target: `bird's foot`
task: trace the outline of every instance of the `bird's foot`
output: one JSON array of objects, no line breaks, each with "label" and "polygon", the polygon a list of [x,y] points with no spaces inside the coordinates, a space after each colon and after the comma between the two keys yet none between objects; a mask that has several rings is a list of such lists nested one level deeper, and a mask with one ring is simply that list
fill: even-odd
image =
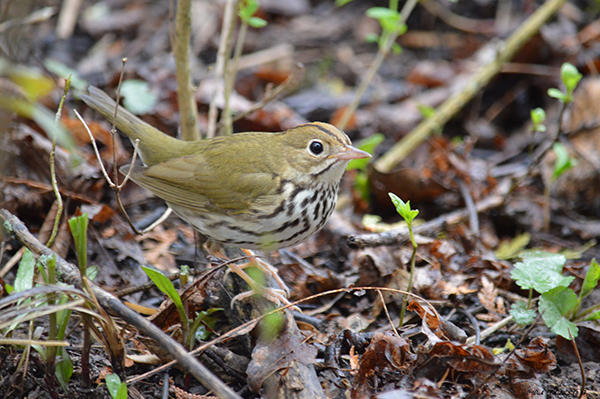
[{"label": "bird's foot", "polygon": [[280,288],[285,292],[287,297],[289,297],[291,292],[285,283],[278,274],[278,270],[273,266],[264,260],[260,258],[250,250],[242,249],[243,252],[248,256],[249,262],[239,267],[242,269],[253,266],[257,268],[263,272],[268,276],[276,281]]}]

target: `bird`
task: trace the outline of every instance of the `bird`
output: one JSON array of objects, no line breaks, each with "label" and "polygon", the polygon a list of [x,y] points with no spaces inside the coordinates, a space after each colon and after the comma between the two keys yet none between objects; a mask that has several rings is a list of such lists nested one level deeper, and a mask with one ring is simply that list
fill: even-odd
[{"label": "bird", "polygon": [[164,133],[119,106],[115,119],[116,102],[100,89],[90,86],[87,93],[80,96],[87,105],[101,114],[132,140],[138,140],[138,153],[144,165],[120,167],[120,171],[164,201],[176,214],[211,241],[250,250],[275,250],[296,245],[304,241],[322,228],[329,218],[336,205],[341,178],[350,160],[371,157],[368,153],[352,146],[351,140],[343,131],[328,123],[314,122],[303,124],[281,132],[245,132],[196,141],[179,140]]}]

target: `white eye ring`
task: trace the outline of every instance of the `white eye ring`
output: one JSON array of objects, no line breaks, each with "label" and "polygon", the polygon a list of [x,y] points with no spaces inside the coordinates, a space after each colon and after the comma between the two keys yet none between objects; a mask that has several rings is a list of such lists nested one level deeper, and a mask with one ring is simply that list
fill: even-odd
[{"label": "white eye ring", "polygon": [[307,149],[311,155],[317,156],[324,152],[324,147],[323,143],[319,140],[312,140],[307,147]]}]

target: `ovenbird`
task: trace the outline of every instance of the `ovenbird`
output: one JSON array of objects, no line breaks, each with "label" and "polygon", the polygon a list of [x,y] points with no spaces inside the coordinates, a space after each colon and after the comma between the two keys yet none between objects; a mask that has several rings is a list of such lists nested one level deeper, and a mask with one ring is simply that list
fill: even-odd
[{"label": "ovenbird", "polygon": [[[344,132],[327,123],[309,123],[278,133],[254,132],[236,134],[192,142],[178,140],[163,133],[122,108],[118,109],[116,126],[132,140],[139,139],[138,151],[145,166],[121,167],[121,173],[130,172],[131,179],[164,200],[174,212],[211,240],[243,248],[271,250],[298,244],[322,228],[334,209],[337,199],[339,182],[350,159],[370,157],[368,153],[351,146],[351,141]],[[80,96],[85,103],[111,121],[114,119],[115,103],[105,92],[90,86],[89,94]]]}]

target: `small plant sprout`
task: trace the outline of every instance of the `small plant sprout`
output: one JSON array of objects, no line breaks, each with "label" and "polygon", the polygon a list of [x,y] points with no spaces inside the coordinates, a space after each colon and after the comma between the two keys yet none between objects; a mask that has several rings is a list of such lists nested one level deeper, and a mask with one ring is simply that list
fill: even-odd
[{"label": "small plant sprout", "polygon": [[568,152],[564,145],[558,142],[553,144],[553,150],[556,156],[556,159],[553,170],[553,173],[551,177],[551,184],[553,183],[562,175],[567,171],[577,165],[576,159],[570,157]]},{"label": "small plant sprout", "polygon": [[259,0],[245,0],[240,2],[238,14],[243,23],[247,24],[251,27],[256,28],[261,28],[267,25],[267,21],[259,17],[253,15],[258,11],[259,7]]},{"label": "small plant sprout", "polygon": [[184,302],[171,281],[162,273],[156,270],[142,266],[143,270],[148,276],[164,294],[168,296],[175,306],[179,314],[180,318],[183,340],[183,345],[191,350],[195,342],[195,338],[205,339],[209,333],[202,326],[210,327],[214,324],[210,314],[221,309],[214,309],[204,312],[199,312],[193,320],[189,319]]},{"label": "small plant sprout", "polygon": [[[413,249],[410,262],[411,262],[410,272],[407,292],[411,292],[413,280],[415,264],[417,245],[414,237],[412,224],[419,212],[418,210],[412,210],[410,207],[410,201],[405,202],[393,193],[388,193],[398,213],[406,222],[408,227],[410,239]],[[400,326],[402,326],[408,300],[408,296],[405,296],[401,309],[400,322]]]},{"label": "small plant sprout", "polygon": [[[380,7],[372,7],[365,12],[367,16],[378,20],[382,29],[382,34],[378,35],[374,33],[367,36],[366,39],[369,42],[377,42],[379,47],[384,47],[392,34],[397,35],[401,35],[405,33],[407,29],[406,25],[402,20],[402,15],[397,10],[397,1],[390,0],[390,8]],[[392,43],[392,50],[396,54],[400,54],[402,49],[400,45],[396,43]]]},{"label": "small plant sprout", "polygon": [[543,224],[545,231],[549,230],[550,224],[550,199],[552,186],[558,178],[576,165],[577,163],[576,159],[570,156],[564,145],[559,142],[555,142],[552,147],[556,158],[553,169],[553,173],[550,177],[550,181],[545,185],[544,192]]},{"label": "small plant sprout", "polygon": [[565,62],[561,67],[561,79],[565,87],[566,91],[564,92],[560,91],[559,89],[553,88],[548,89],[548,95],[559,100],[564,104],[567,104],[573,101],[573,92],[578,84],[582,77],[582,74],[578,72],[577,68],[571,64]]},{"label": "small plant sprout", "polygon": [[122,382],[117,374],[108,374],[105,378],[107,388],[110,394],[113,399],[127,399],[128,393],[126,382]]},{"label": "small plant sprout", "polygon": [[546,115],[544,109],[538,107],[530,111],[531,120],[532,122],[531,131],[535,133],[536,132],[545,132],[547,127],[543,124],[546,118]]},{"label": "small plant sprout", "polygon": [[566,339],[576,338],[578,334],[577,322],[600,319],[600,304],[596,304],[581,311],[581,304],[583,299],[588,296],[597,285],[600,278],[600,267],[594,258],[591,262],[578,296],[569,286],[575,277],[562,275],[562,270],[566,260],[563,255],[537,251],[522,254],[522,261],[515,264],[511,276],[520,287],[529,290],[529,300],[516,302],[512,307],[510,313],[518,324],[522,326],[533,323],[537,312],[532,308],[532,296],[534,290],[540,294],[538,309],[545,323],[552,332]]}]

